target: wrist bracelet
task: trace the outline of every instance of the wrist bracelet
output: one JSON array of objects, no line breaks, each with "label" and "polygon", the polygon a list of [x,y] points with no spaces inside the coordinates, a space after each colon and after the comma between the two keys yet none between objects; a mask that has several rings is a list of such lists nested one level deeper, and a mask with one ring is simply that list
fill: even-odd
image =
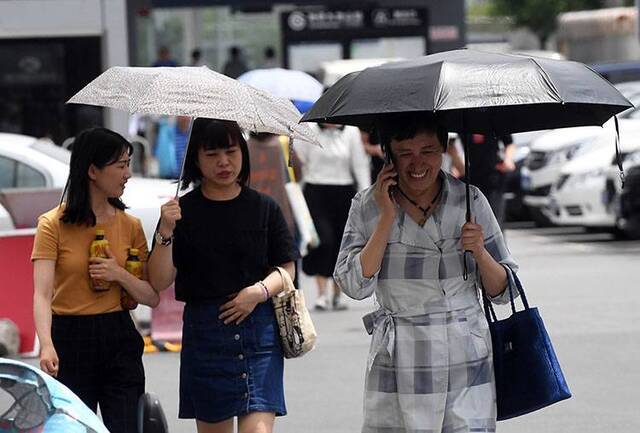
[{"label": "wrist bracelet", "polygon": [[270,297],[270,294],[268,289],[266,285],[263,281],[259,281],[255,283],[260,286],[264,290],[265,296],[265,300],[263,301],[267,301]]}]

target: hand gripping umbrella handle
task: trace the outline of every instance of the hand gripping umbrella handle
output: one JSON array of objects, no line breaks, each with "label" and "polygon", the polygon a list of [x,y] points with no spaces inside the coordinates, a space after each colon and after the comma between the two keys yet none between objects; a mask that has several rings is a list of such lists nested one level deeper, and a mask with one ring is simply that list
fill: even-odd
[{"label": "hand gripping umbrella handle", "polygon": [[181,167],[179,176],[177,182],[176,192],[174,197],[177,201],[182,182],[183,174],[184,176],[185,163],[186,159],[189,149],[190,140],[193,128],[194,120],[196,119],[192,119],[189,125],[189,131],[185,148],[183,155],[182,161],[180,161]]}]

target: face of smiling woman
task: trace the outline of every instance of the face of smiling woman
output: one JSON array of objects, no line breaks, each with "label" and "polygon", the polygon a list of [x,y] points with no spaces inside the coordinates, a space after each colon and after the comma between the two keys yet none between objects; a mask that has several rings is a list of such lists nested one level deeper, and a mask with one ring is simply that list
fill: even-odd
[{"label": "face of smiling woman", "polygon": [[435,133],[431,132],[421,132],[411,138],[403,140],[391,140],[391,150],[394,156],[395,169],[398,174],[400,188],[406,193],[414,196],[418,196],[425,193],[434,187],[437,187],[437,177],[442,164],[443,147],[439,142]]},{"label": "face of smiling woman", "polygon": [[121,197],[124,191],[125,185],[131,176],[130,163],[131,158],[128,152],[123,152],[118,160],[100,169],[91,164],[88,175],[95,191],[109,198],[117,198]]}]

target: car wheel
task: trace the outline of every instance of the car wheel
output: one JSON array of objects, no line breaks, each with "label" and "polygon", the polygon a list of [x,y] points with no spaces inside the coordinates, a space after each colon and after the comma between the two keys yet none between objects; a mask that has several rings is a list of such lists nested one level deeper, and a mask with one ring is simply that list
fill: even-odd
[{"label": "car wheel", "polygon": [[640,226],[632,226],[627,228],[623,228],[620,223],[619,218],[616,222],[616,226],[613,232],[616,238],[616,239],[627,240],[640,240]]},{"label": "car wheel", "polygon": [[542,213],[539,209],[530,207],[529,209],[531,217],[537,227],[544,228],[553,226],[553,224],[549,218]]}]

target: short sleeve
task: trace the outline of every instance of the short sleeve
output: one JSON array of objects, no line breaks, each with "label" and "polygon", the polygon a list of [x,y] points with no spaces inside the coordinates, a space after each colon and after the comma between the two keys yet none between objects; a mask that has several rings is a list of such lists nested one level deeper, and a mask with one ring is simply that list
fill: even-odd
[{"label": "short sleeve", "polygon": [[268,262],[269,266],[277,266],[288,262],[297,260],[300,257],[293,238],[280,208],[275,201],[269,200],[268,204],[269,208],[268,233]]},{"label": "short sleeve", "polygon": [[59,237],[59,228],[57,222],[45,215],[39,216],[31,258],[32,261],[42,259],[57,260],[58,255]]},{"label": "short sleeve", "polygon": [[147,242],[140,219],[136,218],[135,219],[134,237],[132,245],[139,250],[139,257],[140,261],[145,262],[148,260],[149,251]]}]

